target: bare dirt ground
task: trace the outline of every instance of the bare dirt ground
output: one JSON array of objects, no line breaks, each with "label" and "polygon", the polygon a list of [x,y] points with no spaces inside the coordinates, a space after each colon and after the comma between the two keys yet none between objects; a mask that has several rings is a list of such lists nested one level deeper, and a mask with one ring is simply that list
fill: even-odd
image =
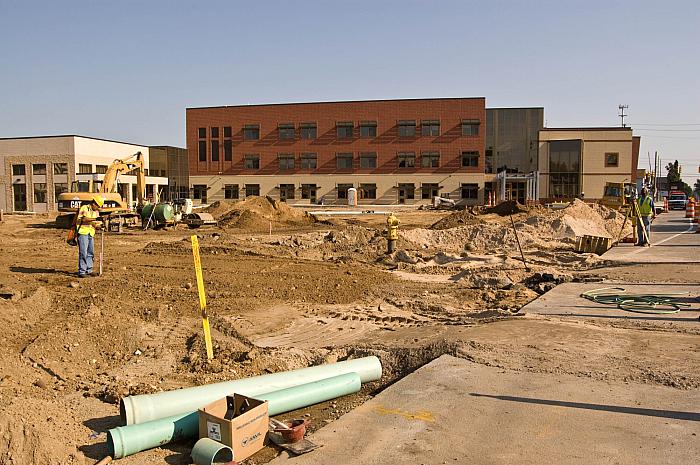
[{"label": "bare dirt ground", "polygon": [[[522,263],[509,217],[493,213],[400,210],[397,214],[402,222],[397,253],[384,255],[383,215],[309,218],[302,212],[260,198],[239,205],[213,204],[209,211],[223,221],[220,227],[198,229],[216,356],[214,363],[205,362],[190,241],[192,230],[130,231],[106,235],[104,276],[76,280],[77,250],[65,244],[65,231],[48,227],[51,217],[7,215],[0,225],[0,464],[91,464],[106,455],[105,430],[120,424],[117,404],[120,397],[309,366],[369,354],[381,357],[385,376],[355,395],[282,416],[308,416],[314,430],[334,420],[390,383],[444,353],[509,370],[573,374],[622,384],[652,383],[688,390],[700,387],[699,330],[650,329],[517,316],[513,313],[558,283],[573,280],[600,280],[700,282],[700,271],[696,265],[618,265],[591,254],[576,254],[572,246],[576,234],[617,235],[623,220],[617,213],[577,202],[567,210],[525,209],[513,215],[529,268]],[[190,441],[148,451],[120,460],[124,464],[189,464]],[[278,453],[269,446],[246,462],[263,464]]]}]

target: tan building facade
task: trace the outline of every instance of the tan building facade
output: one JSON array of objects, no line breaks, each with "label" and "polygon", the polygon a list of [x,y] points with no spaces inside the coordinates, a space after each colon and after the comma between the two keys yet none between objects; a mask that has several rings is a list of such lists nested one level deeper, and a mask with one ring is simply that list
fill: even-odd
[{"label": "tan building facade", "polygon": [[539,196],[541,200],[570,199],[584,195],[586,199],[597,199],[602,198],[605,182],[635,182],[639,150],[639,138],[632,135],[632,128],[618,128],[545,128],[539,131],[539,139],[538,162],[540,179]]},{"label": "tan building facade", "polygon": [[[149,148],[145,146],[74,135],[62,135],[0,139],[0,208],[6,212],[19,211],[26,211],[39,213],[57,211],[57,196],[63,192],[69,192],[74,181],[94,179],[100,180],[111,163],[116,159],[126,158],[139,151],[143,154],[148,168],[149,156]],[[137,177],[125,175],[119,178],[119,189],[129,202],[133,201]],[[159,186],[167,185],[167,178],[149,176],[146,181],[151,190],[158,190]]]}]

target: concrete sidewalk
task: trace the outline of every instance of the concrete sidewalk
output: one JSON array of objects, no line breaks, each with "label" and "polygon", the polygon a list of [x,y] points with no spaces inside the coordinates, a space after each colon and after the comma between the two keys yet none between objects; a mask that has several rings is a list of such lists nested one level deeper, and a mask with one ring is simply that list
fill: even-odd
[{"label": "concrete sidewalk", "polygon": [[652,223],[651,230],[652,247],[637,247],[632,244],[618,244],[602,255],[603,258],[616,261],[630,263],[700,263],[700,234],[695,234],[697,226],[684,216],[686,212],[673,211],[661,215]]},{"label": "concrete sidewalk", "polygon": [[303,465],[332,464],[544,464],[693,464],[700,455],[700,389],[685,391],[671,388],[642,385],[614,385],[568,375],[505,371],[499,368],[488,367],[450,356],[442,356],[383,391],[374,398],[315,433],[311,439],[323,447],[306,455],[289,458],[286,452],[270,463]]},{"label": "concrete sidewalk", "polygon": [[[700,325],[700,285],[684,284],[634,284],[606,282],[604,283],[565,283],[558,286],[521,308],[520,313],[582,318],[642,320],[646,322],[666,325],[670,322],[682,325]],[[622,310],[613,305],[602,305],[579,296],[586,291],[611,287],[622,288],[629,294],[664,294],[683,293],[675,297],[681,301],[691,306],[674,314],[650,314],[636,313]]]}]

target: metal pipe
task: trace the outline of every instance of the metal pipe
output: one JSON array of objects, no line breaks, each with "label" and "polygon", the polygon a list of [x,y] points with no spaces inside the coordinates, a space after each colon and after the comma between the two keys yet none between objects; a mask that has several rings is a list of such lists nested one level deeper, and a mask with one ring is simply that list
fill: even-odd
[{"label": "metal pipe", "polygon": [[[122,458],[144,450],[164,445],[176,440],[196,437],[199,432],[198,411],[193,411],[169,417],[138,424],[114,428],[108,431],[107,442],[110,455],[116,458]],[[267,393],[259,393],[255,397],[262,400],[267,400],[269,415],[273,416],[360,391],[361,379],[359,373],[347,373],[337,376]],[[235,392],[240,394],[238,390],[225,392],[221,397]]]},{"label": "metal pipe", "polygon": [[120,403],[120,415],[126,425],[137,424],[192,411],[234,392],[252,397],[261,394],[317,381],[348,373],[358,373],[362,382],[375,381],[381,377],[382,371],[381,363],[377,357],[371,356],[346,361],[242,379],[153,394],[130,396],[122,399]]}]

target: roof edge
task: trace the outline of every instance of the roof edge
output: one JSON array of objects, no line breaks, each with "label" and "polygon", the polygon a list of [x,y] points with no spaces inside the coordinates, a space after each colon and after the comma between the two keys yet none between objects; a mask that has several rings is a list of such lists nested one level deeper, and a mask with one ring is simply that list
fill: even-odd
[{"label": "roof edge", "polygon": [[319,105],[328,104],[351,103],[393,102],[406,101],[423,101],[434,100],[438,101],[451,100],[486,100],[486,97],[448,97],[426,98],[413,98],[391,99],[378,99],[356,100],[319,101],[313,102],[296,102],[274,103],[247,104],[235,105],[206,106],[192,107],[186,107],[186,110],[207,109],[232,108],[258,107],[265,106],[301,105]]}]

